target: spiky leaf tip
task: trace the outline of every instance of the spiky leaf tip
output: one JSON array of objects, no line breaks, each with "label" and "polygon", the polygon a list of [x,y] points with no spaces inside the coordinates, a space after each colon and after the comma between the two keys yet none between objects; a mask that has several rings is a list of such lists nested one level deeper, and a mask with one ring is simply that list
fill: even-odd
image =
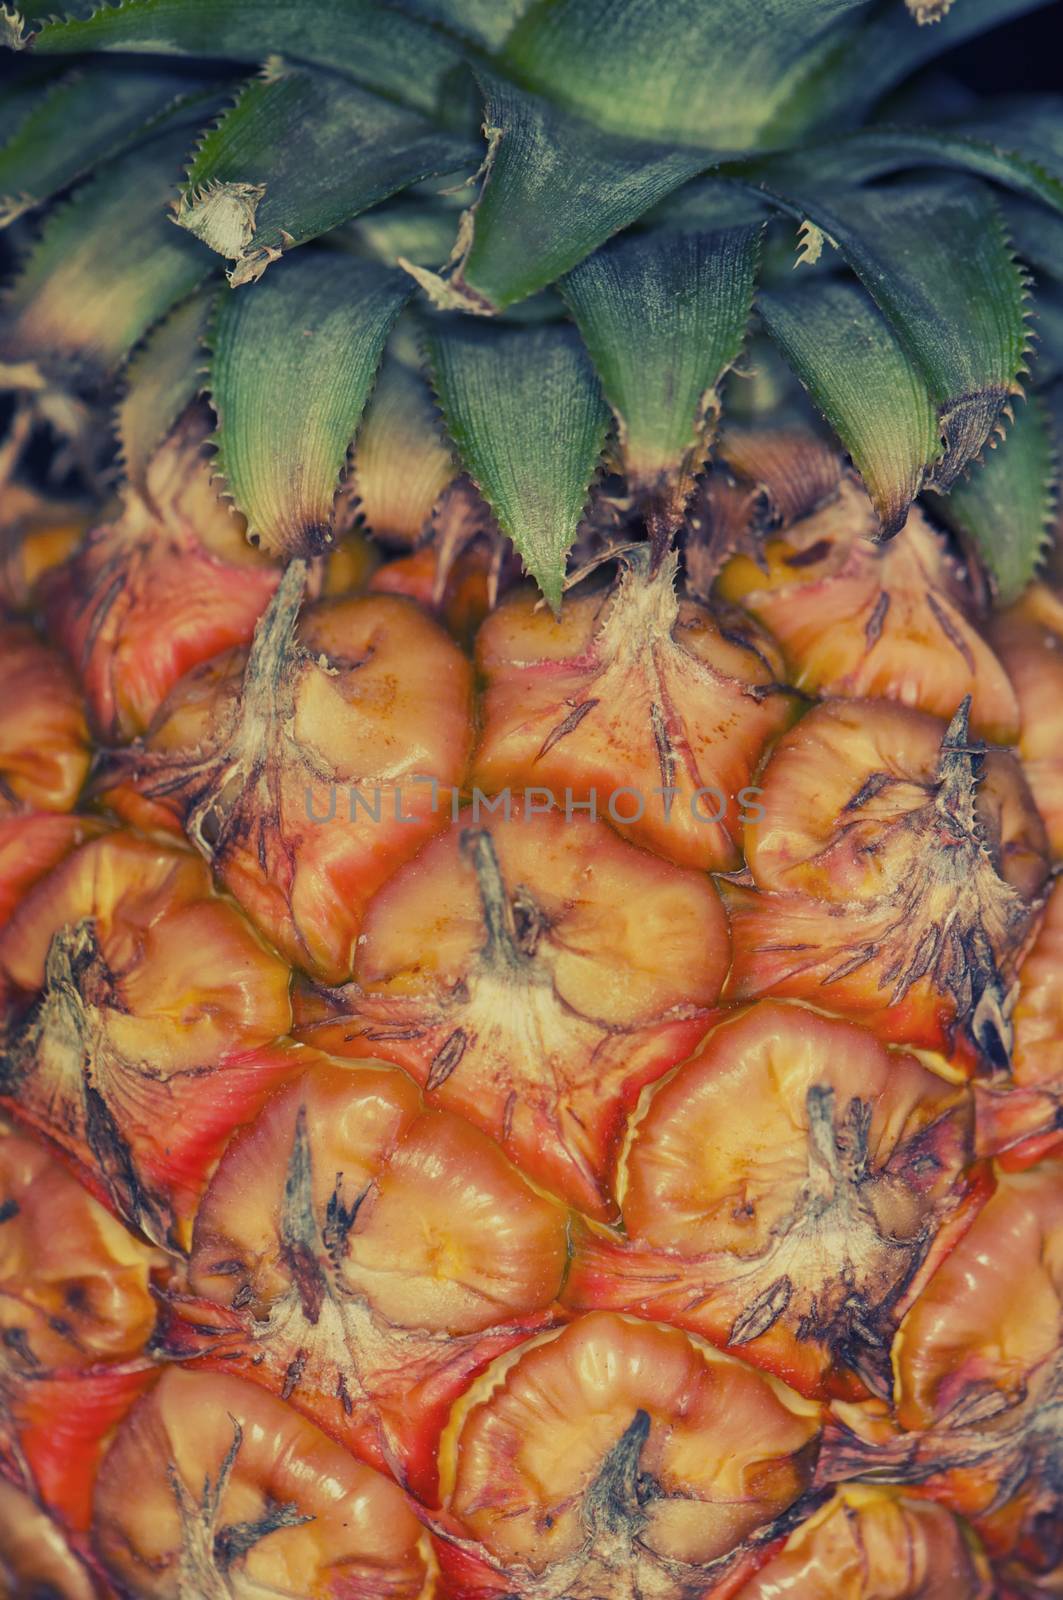
[{"label": "spiky leaf tip", "polygon": [[717,385],[742,348],[751,309],[761,228],[757,226],[717,232],[675,232],[665,229],[625,236],[597,251],[566,276],[561,285],[598,372],[618,424],[620,448],[630,487],[648,501],[651,516],[675,529],[705,454],[719,408]]},{"label": "spiky leaf tip", "polygon": [[478,196],[462,217],[450,261],[440,274],[413,267],[414,275],[438,308],[490,316],[546,287],[676,188],[712,164],[712,154],[603,133],[581,118],[482,69],[487,147]]},{"label": "spiky leaf tip", "polygon": [[518,328],[470,323],[463,318],[432,318],[427,344],[434,384],[446,424],[464,465],[552,607],[560,606],[567,552],[572,544],[605,443],[609,414],[588,357],[575,329],[554,325]]}]

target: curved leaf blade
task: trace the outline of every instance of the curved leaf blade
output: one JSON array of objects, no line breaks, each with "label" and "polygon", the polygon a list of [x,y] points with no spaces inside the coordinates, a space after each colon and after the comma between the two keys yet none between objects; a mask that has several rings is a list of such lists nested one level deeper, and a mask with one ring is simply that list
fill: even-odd
[{"label": "curved leaf blade", "polygon": [[572,543],[605,442],[609,415],[586,353],[574,329],[562,326],[518,328],[477,324],[450,318],[434,320],[427,342],[435,389],[448,428],[462,461],[554,609],[560,605],[566,554]]},{"label": "curved leaf blade", "polygon": [[136,135],[176,102],[203,91],[205,82],[188,73],[157,66],[105,64],[90,61],[45,90],[0,150],[0,227],[6,226],[24,212],[46,200],[104,160],[127,147]]},{"label": "curved leaf blade", "polygon": [[235,264],[228,276],[233,287],[256,281],[282,251],[320,235],[413,182],[477,163],[474,143],[444,133],[430,122],[333,75],[307,69],[250,83],[235,105],[205,137],[191,167],[175,220]]},{"label": "curved leaf blade", "polygon": [[479,197],[463,217],[449,274],[442,276],[412,267],[416,278],[439,308],[491,315],[545,287],[711,162],[707,153],[653,145],[608,134],[497,77],[484,74],[488,152]]},{"label": "curved leaf blade", "polygon": [[817,63],[777,117],[773,133],[780,144],[803,132],[858,120],[893,87],[957,45],[1040,7],[1047,0],[957,0],[945,16],[931,26],[917,26],[899,0],[880,0],[869,15],[861,19],[861,26],[839,42],[837,49]]},{"label": "curved leaf blade", "polygon": [[186,55],[241,62],[255,67],[272,54],[334,70],[375,91],[430,116],[452,116],[467,109],[467,77],[461,45],[419,20],[368,0],[221,0],[126,0],[118,6],[102,5],[89,17],[46,22],[32,38],[33,51],[42,54],[113,52]]},{"label": "curved leaf blade", "polygon": [[995,597],[1002,605],[1017,600],[1034,576],[1047,549],[1056,503],[1058,462],[1048,409],[1036,395],[1021,406],[1005,438],[954,485],[947,496],[928,495],[930,506],[976,556],[989,577]]},{"label": "curved leaf blade", "polygon": [[877,512],[884,536],[894,534],[904,525],[911,503],[941,451],[935,408],[922,375],[870,298],[854,283],[814,279],[796,290],[760,294],[756,305],[767,330],[853,460]]},{"label": "curved leaf blade", "polygon": [[218,419],[216,464],[236,505],[247,519],[250,539],[272,551],[293,554],[317,553],[331,541],[333,505],[340,475],[371,390],[387,335],[411,289],[403,274],[337,254],[306,251],[278,264],[253,294],[225,290],[211,340],[209,388]]},{"label": "curved leaf blade", "polygon": [[600,127],[622,135],[714,148],[743,149],[760,144],[778,111],[821,60],[826,62],[859,23],[868,0],[728,0],[728,5],[712,5],[700,0],[542,0],[529,8],[506,41],[500,59],[519,81]]},{"label": "curved leaf blade", "polygon": [[703,458],[718,409],[717,385],[742,348],[751,312],[761,228],[749,227],[721,232],[672,232],[626,235],[600,249],[566,276],[559,285],[580,329],[618,423],[620,445],[630,485],[650,495],[669,525],[676,526]]},{"label": "curved leaf blade", "polygon": [[143,494],[147,489],[147,468],[153,453],[185,408],[205,386],[207,359],[205,341],[215,307],[217,289],[201,291],[181,304],[154,328],[132,357],[126,370],[124,392],[116,412],[116,430],[126,478]]},{"label": "curved leaf blade", "polygon": [[444,437],[438,408],[417,361],[400,336],[407,331],[400,326],[390,344],[355,442],[352,477],[360,509],[371,534],[410,547],[420,541],[432,512],[457,470],[454,457]]},{"label": "curved leaf blade", "polygon": [[726,170],[740,177],[745,174],[783,194],[795,186],[812,183],[821,190],[830,185],[850,187],[914,167],[943,167],[957,169],[992,180],[1015,193],[1063,211],[1063,159],[1048,163],[1043,150],[1035,152],[1020,138],[1020,130],[976,123],[960,127],[928,128],[875,127],[823,143],[808,144],[798,151],[745,164],[734,163]]},{"label": "curved leaf blade", "polygon": [[933,483],[944,490],[983,448],[1009,398],[1016,394],[1028,347],[1024,282],[1006,239],[998,210],[987,189],[967,180],[943,179],[899,187],[838,193],[810,187],[788,192],[782,204],[796,216],[809,218],[840,249],[888,319],[923,376],[937,412],[945,449],[932,470]]},{"label": "curved leaf blade", "polygon": [[172,226],[165,208],[190,143],[190,126],[178,118],[178,124],[116,161],[51,216],[4,300],[0,353],[7,362],[32,364],[57,377],[90,388],[101,384],[118,366],[151,325],[195,289],[210,271],[211,257],[195,241]]},{"label": "curved leaf blade", "polygon": [[3,94],[0,98],[0,143],[5,144],[16,136],[22,124],[39,106],[46,94],[60,85],[65,75],[65,64],[60,61],[35,60],[23,54],[17,55],[10,54],[4,59],[6,80]]}]

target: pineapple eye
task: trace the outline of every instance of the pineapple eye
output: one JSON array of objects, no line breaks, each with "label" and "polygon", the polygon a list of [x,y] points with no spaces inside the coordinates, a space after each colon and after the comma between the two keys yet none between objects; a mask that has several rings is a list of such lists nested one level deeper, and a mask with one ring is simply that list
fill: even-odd
[{"label": "pineapple eye", "polygon": [[451,789],[463,779],[470,742],[471,667],[463,654],[441,629],[406,600],[380,593],[362,599],[327,598],[299,613],[312,588],[307,562],[291,562],[247,649],[230,651],[186,674],[161,706],[142,747],[114,755],[98,781],[108,803],[133,825],[187,833],[264,936],[292,962],[332,985],[346,982],[367,903],[392,872],[445,825],[451,810]]},{"label": "pineapple eye", "polygon": [[[71,1154],[124,1217],[160,1243],[181,1243],[207,1172],[239,1116],[256,1108],[287,1060],[243,1064],[244,1056],[286,1032],[290,1019],[289,970],[261,941],[233,905],[216,895],[207,868],[184,850],[123,833],[109,833],[82,846],[36,886],[0,934],[0,977],[18,1001],[4,1069],[6,1093],[16,1092],[22,1117],[42,1127]],[[205,1073],[227,1071],[232,1101],[213,1104],[200,1092]]]},{"label": "pineapple eye", "polygon": [[307,1040],[342,1053],[368,1049],[408,1069],[424,1086],[432,1103],[459,1112],[490,1135],[534,1181],[597,1218],[616,1213],[607,1180],[624,1115],[644,1083],[682,1059],[701,1038],[728,961],[726,930],[717,894],[706,877],[663,863],[619,840],[607,824],[556,811],[532,815],[514,805],[508,820],[467,813],[381,891],[368,911],[349,992],[333,991],[305,1010]]},{"label": "pineapple eye", "polygon": [[964,700],[947,727],[919,711],[881,701],[832,701],[818,705],[778,743],[761,778],[760,816],[745,825],[746,857],[754,887],[725,887],[736,951],[728,991],[733,1001],[774,993],[864,1017],[887,1039],[960,1054],[973,1067],[980,1058],[993,1068],[1006,1067],[1012,1043],[1009,993],[1039,906],[1049,864],[1045,832],[1018,764],[1010,753],[989,750],[969,734],[969,702]]},{"label": "pineapple eye", "polygon": [[528,1592],[597,1595],[653,1592],[674,1600],[727,1578],[733,1585],[755,1547],[809,1483],[819,1423],[817,1406],[673,1329],[599,1312],[496,1363],[454,1410],[444,1441],[444,1506],[456,1537],[479,1541],[482,1561],[504,1593],[507,1573],[523,1574]]},{"label": "pineapple eye", "polygon": [[631,554],[627,566],[610,591],[574,589],[558,621],[536,607],[535,596],[522,594],[503,603],[484,623],[477,640],[477,660],[487,681],[484,730],[473,766],[473,782],[488,793],[535,784],[595,807],[604,818],[613,790],[634,789],[639,807],[626,795],[607,814],[619,832],[684,867],[721,870],[737,867],[740,800],[767,742],[791,722],[796,701],[781,688],[782,664],[773,641],[746,616],[738,632],[726,608],[713,608],[676,595],[677,557],[669,557],[652,573],[647,549]]},{"label": "pineapple eye", "polygon": [[947,1508],[900,1495],[896,1490],[846,1485],[792,1534],[781,1551],[738,1593],[738,1600],[772,1600],[791,1593],[803,1600],[874,1600],[887,1595],[893,1600],[971,1600],[991,1600],[994,1590],[987,1559]]},{"label": "pineapple eye", "polygon": [[314,1068],[270,1101],[257,1120],[225,1154],[199,1211],[189,1268],[190,1299],[169,1336],[175,1350],[238,1367],[376,1459],[402,1462],[408,1474],[431,1471],[430,1424],[471,1375],[492,1356],[551,1320],[567,1262],[566,1212],[533,1191],[486,1136],[449,1112],[426,1109],[411,1079],[381,1063],[346,1064],[306,1051]]},{"label": "pineapple eye", "polygon": [[126,1590],[148,1600],[183,1600],[184,1595],[265,1594],[294,1600],[310,1594],[339,1599],[352,1592],[386,1593],[398,1600],[421,1600],[430,1594],[424,1535],[398,1487],[356,1460],[289,1407],[239,1378],[170,1368],[121,1424],[99,1471],[95,1492],[95,1545],[109,1575]]},{"label": "pineapple eye", "polygon": [[881,1395],[890,1393],[890,1340],[915,1289],[966,1223],[980,1194],[974,1161],[973,1101],[969,1091],[946,1082],[908,1055],[888,1050],[865,1030],[794,1005],[763,1002],[717,1027],[694,1057],[644,1093],[617,1176],[626,1240],[583,1227],[566,1290],[567,1302],[582,1307],[603,1303],[672,1321],[774,1366],[807,1393],[865,1385]]},{"label": "pineapple eye", "polygon": [[[815,695],[891,700],[948,719],[967,694],[972,697],[971,726],[975,733],[995,743],[1013,741],[1019,725],[1019,705],[1004,666],[964,613],[964,589],[943,541],[917,509],[911,511],[902,537],[881,542],[871,502],[853,479],[845,478],[835,498],[764,544],[760,562],[740,554],[725,565],[717,581],[717,593],[751,613],[781,645],[790,683]],[[748,471],[757,467],[751,452],[742,461]]]},{"label": "pineapple eye", "polygon": [[896,1380],[895,1420],[875,1415],[869,1407],[841,1404],[827,1432],[820,1470],[823,1481],[860,1476],[869,1471],[929,1493],[969,1519],[995,1559],[1017,1562],[1035,1573],[1051,1573],[1063,1558],[1063,1452],[1063,1361],[1058,1343],[1063,1307],[1063,1165],[1047,1161],[1029,1172],[1005,1175],[970,1227],[919,1293],[900,1326],[892,1351]]},{"label": "pineapple eye", "polygon": [[278,581],[278,569],[249,549],[241,518],[217,493],[204,444],[213,424],[208,408],[200,404],[190,408],[150,460],[144,492],[128,493],[121,516],[96,528],[48,583],[44,601],[51,632],[78,667],[93,722],[103,742],[114,745],[144,733],[168,692],[185,672],[220,652],[247,642]]}]

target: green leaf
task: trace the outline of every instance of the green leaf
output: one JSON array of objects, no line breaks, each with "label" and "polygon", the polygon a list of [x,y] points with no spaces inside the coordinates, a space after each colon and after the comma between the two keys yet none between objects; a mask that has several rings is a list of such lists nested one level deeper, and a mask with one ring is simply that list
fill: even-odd
[{"label": "green leaf", "polygon": [[841,250],[889,320],[924,379],[937,412],[945,449],[933,472],[934,485],[944,489],[982,449],[1008,399],[1017,392],[1028,340],[1022,275],[1009,250],[997,207],[984,187],[960,179],[941,179],[910,186],[839,193],[811,188],[788,192],[782,203],[795,216],[809,218]]},{"label": "green leaf", "polygon": [[957,132],[970,138],[982,140],[1006,151],[1018,151],[1040,167],[1055,182],[1057,195],[1063,187],[1063,95],[1031,95],[986,102],[975,118],[957,125]]},{"label": "green leaf", "polygon": [[175,308],[148,336],[131,359],[126,369],[124,391],[116,412],[116,428],[126,477],[141,493],[147,492],[147,467],[153,453],[188,404],[205,387],[207,355],[204,343],[215,307],[217,290],[202,291]]},{"label": "green leaf", "polygon": [[378,93],[431,116],[460,117],[468,111],[468,86],[461,45],[424,23],[371,0],[127,0],[116,6],[104,5],[88,19],[45,23],[32,42],[36,53],[61,54],[104,51],[191,55],[258,65],[272,54],[337,71]]},{"label": "green leaf", "polygon": [[354,445],[353,482],[367,527],[376,536],[410,546],[419,542],[435,505],[458,469],[444,436],[438,409],[419,366],[416,353],[402,328],[393,336]]},{"label": "green leaf", "polygon": [[466,467],[555,611],[561,598],[566,553],[571,546],[605,442],[609,415],[588,357],[574,329],[562,326],[515,328],[474,324],[450,318],[433,319],[428,346],[435,387],[449,432]]},{"label": "green leaf", "polygon": [[278,264],[253,294],[225,291],[211,342],[210,389],[218,420],[218,467],[235,502],[248,521],[250,537],[272,551],[293,554],[317,553],[330,542],[334,498],[340,474],[371,390],[387,335],[411,288],[403,274],[338,254],[306,251]]},{"label": "green leaf", "polygon": [[[724,178],[714,175],[693,180],[666,198],[641,219],[640,226],[659,226],[698,230],[718,230],[749,226],[767,221],[771,213],[768,203],[745,182],[736,182],[729,176]],[[737,169],[744,175],[746,168]]]},{"label": "green leaf", "polygon": [[703,0],[540,0],[531,6],[507,40],[499,59],[523,84],[615,134],[722,149],[743,149],[760,144],[779,110],[821,61],[825,63],[863,17],[868,0],[727,0],[727,4],[710,4]]},{"label": "green leaf", "polygon": [[228,276],[233,287],[256,281],[283,250],[306,242],[409,184],[465,165],[470,171],[478,160],[475,145],[446,134],[422,117],[329,74],[304,70],[250,83],[235,106],[205,137],[190,170],[175,220],[235,264]]},{"label": "green leaf", "polygon": [[4,91],[0,99],[0,143],[5,144],[16,135],[23,122],[36,110],[46,94],[59,84],[64,74],[64,64],[60,62],[38,61],[23,55],[6,55],[3,59],[5,76]]},{"label": "green leaf", "polygon": [[176,101],[203,91],[204,80],[166,67],[89,62],[44,91],[0,152],[0,227],[50,197],[108,157],[127,147],[135,136]]},{"label": "green leaf", "polygon": [[210,270],[210,254],[172,225],[165,207],[190,140],[190,126],[178,118],[175,124],[112,164],[50,217],[3,303],[0,357],[11,363],[27,363],[58,379],[91,388],[104,382],[153,323],[197,287]]},{"label": "green leaf", "polygon": [[397,0],[399,9],[429,21],[439,23],[455,34],[495,51],[501,45],[517,20],[528,8],[532,0]]},{"label": "green leaf", "polygon": [[1017,599],[1034,576],[1047,546],[1055,505],[1058,464],[1047,409],[1037,396],[1022,404],[1006,437],[954,485],[947,497],[932,495],[927,499],[935,513],[957,533],[987,571],[997,601],[1006,605]]},{"label": "green leaf", "polygon": [[440,309],[489,314],[543,289],[710,162],[706,153],[652,145],[608,134],[497,77],[484,75],[488,153],[480,196],[463,217],[449,272],[444,277],[413,267],[414,275]]},{"label": "green leaf", "polygon": [[912,167],[940,167],[959,168],[997,182],[1015,192],[1063,211],[1063,160],[1054,168],[1020,141],[1019,130],[1012,126],[1008,145],[993,140],[1006,132],[1002,127],[981,123],[953,128],[874,127],[856,134],[832,138],[829,142],[808,144],[799,150],[742,164],[728,164],[726,173],[748,177],[783,195],[796,186],[813,184],[820,192],[829,186],[850,187]]},{"label": "green leaf", "polygon": [[761,293],[756,304],[768,331],[851,456],[879,516],[884,536],[903,527],[911,502],[924,483],[927,469],[942,453],[935,409],[922,374],[869,297],[855,284],[815,278],[786,293]]},{"label": "green leaf", "polygon": [[718,413],[717,385],[741,349],[750,317],[761,228],[753,227],[720,232],[630,234],[607,245],[579,265],[562,281],[561,289],[572,310],[616,418],[624,462],[631,486],[654,497],[671,528],[678,524]]}]

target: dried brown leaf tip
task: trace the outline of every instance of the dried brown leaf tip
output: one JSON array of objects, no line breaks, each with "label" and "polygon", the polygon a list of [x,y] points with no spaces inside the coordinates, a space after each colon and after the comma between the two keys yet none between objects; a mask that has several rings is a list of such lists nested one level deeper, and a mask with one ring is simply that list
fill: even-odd
[{"label": "dried brown leaf tip", "polygon": [[218,252],[232,259],[243,254],[254,237],[256,210],[266,191],[266,184],[211,181],[199,188],[182,193],[174,204],[175,222]]},{"label": "dried brown leaf tip", "polygon": [[905,0],[906,7],[911,15],[919,25],[932,24],[943,20],[951,8],[953,0]]},{"label": "dried brown leaf tip", "polygon": [[25,23],[21,13],[3,5],[0,9],[0,46],[16,50],[24,49],[28,41],[28,36],[25,32]]},{"label": "dried brown leaf tip", "polygon": [[256,211],[266,192],[266,185],[244,182],[225,182],[213,180],[196,189],[183,192],[173,205],[174,221],[219,254],[233,261],[235,265],[227,274],[231,286],[235,288],[257,281],[271,263],[280,257],[282,250],[275,246],[255,246]]}]

